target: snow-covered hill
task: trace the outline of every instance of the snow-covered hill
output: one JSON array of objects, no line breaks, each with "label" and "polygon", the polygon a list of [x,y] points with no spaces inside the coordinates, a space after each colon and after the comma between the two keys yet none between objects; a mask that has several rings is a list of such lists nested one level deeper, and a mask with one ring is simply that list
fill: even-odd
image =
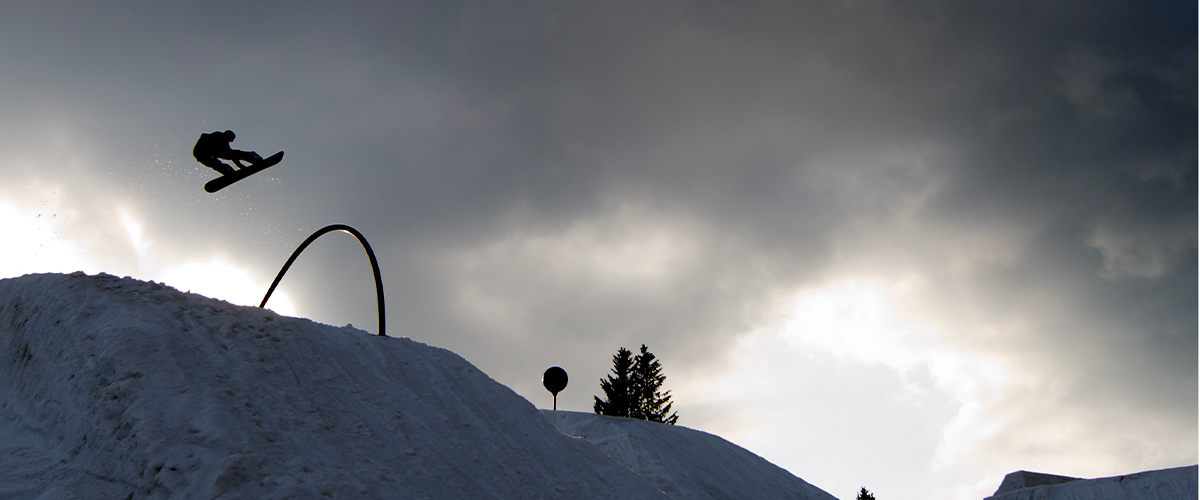
[{"label": "snow-covered hill", "polygon": [[[0,281],[0,500],[193,498],[252,499],[317,498],[460,499],[465,498],[776,499],[833,500],[831,495],[719,437],[682,427],[570,412],[543,412],[454,353],[402,338],[379,337],[353,328],[337,328],[250,307],[241,307],[134,279],[77,273],[33,275]],[[1196,466],[1092,480],[1053,481],[1032,473],[1011,474],[993,500],[1075,499],[1126,500],[1196,498]]]},{"label": "snow-covered hill", "polygon": [[1120,476],[1092,479],[1083,479],[1021,471],[1008,474],[996,492],[988,500],[1196,500],[1198,493],[1197,465],[1143,472]]},{"label": "snow-covered hill", "polygon": [[640,474],[674,499],[760,499],[837,500],[833,496],[760,457],[717,436],[688,428],[625,418],[609,417],[585,413],[542,410],[543,414],[564,434],[584,438],[609,456]]},{"label": "snow-covered hill", "polygon": [[563,436],[528,402],[453,353],[402,338],[387,338],[237,306],[126,277],[71,275],[32,275],[0,281],[0,499],[279,498],[401,498],[454,499],[477,498],[667,498],[646,480],[602,454],[585,441]]},{"label": "snow-covered hill", "polygon": [[337,328],[250,307],[242,307],[134,279],[78,273],[31,275],[0,281],[0,500],[191,498],[579,499],[791,498],[829,500],[833,497],[745,450],[707,433],[645,422],[561,412],[544,418],[530,403],[451,352],[403,338],[380,337],[352,328]]}]

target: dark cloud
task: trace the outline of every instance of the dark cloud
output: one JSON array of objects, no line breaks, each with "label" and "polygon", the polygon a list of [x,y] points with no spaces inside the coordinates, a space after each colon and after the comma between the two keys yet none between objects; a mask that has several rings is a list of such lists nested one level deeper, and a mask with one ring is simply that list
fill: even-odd
[{"label": "dark cloud", "polygon": [[[1123,423],[1159,415],[1196,426],[1196,4],[1112,2],[971,4],[862,2],[794,3],[561,4],[381,3],[351,7],[299,4],[211,2],[149,6],[27,3],[8,7],[0,24],[0,164],[10,179],[49,179],[69,190],[91,219],[112,203],[136,208],[160,253],[182,259],[222,252],[268,280],[297,243],[324,224],[347,223],[362,229],[380,254],[388,292],[391,332],[452,348],[525,395],[540,394],[536,376],[549,364],[571,365],[572,385],[559,403],[585,410],[611,350],[646,343],[683,374],[719,368],[733,343],[764,323],[783,296],[843,275],[920,275],[929,285],[924,311],[947,327],[946,345],[998,357],[1045,380],[1065,380],[1068,396],[1049,406],[1051,415],[1084,414],[1090,409],[1136,408]],[[284,282],[300,309],[319,320],[374,329],[369,273],[354,242],[332,239],[312,248]],[[283,164],[217,196],[198,190],[211,173],[191,160],[190,147],[199,133],[228,128],[238,132],[237,148],[288,152]]]}]

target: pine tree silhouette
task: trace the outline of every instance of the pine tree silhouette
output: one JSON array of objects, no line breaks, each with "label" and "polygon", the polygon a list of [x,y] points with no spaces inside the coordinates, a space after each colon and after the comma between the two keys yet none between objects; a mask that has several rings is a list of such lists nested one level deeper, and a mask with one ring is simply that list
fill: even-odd
[{"label": "pine tree silhouette", "polygon": [[594,405],[593,409],[596,414],[611,416],[630,417],[634,395],[632,390],[631,370],[634,364],[630,351],[621,347],[613,358],[612,375],[607,376],[607,380],[601,379],[601,387],[606,397],[606,401],[594,396]]},{"label": "pine tree silhouette", "polygon": [[868,491],[865,487],[862,487],[855,500],[875,500],[874,495]]},{"label": "pine tree silhouette", "polygon": [[661,366],[654,354],[648,351],[647,347],[644,343],[640,349],[640,354],[635,358],[634,369],[632,379],[635,398],[631,417],[674,425],[678,419],[677,415],[671,412],[672,405],[670,391],[659,392],[666,377],[662,373]]},{"label": "pine tree silhouette", "polygon": [[621,346],[613,359],[612,374],[601,380],[601,387],[607,399],[603,400],[594,396],[594,412],[603,415],[627,417],[675,425],[678,419],[677,415],[671,411],[670,391],[660,392],[665,377],[662,373],[661,365],[643,343],[638,356],[634,357],[630,351]]}]

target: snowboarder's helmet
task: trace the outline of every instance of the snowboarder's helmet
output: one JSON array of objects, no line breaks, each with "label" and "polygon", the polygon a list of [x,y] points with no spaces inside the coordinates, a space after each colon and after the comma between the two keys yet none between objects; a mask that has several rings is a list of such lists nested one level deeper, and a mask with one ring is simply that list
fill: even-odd
[{"label": "snowboarder's helmet", "polygon": [[223,132],[225,137],[228,141],[233,141],[236,137],[236,136],[232,130],[227,130]]}]

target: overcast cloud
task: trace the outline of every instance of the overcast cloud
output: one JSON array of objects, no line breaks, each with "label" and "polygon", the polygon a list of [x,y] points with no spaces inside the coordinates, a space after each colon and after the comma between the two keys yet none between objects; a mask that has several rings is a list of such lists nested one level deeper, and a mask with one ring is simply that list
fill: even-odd
[{"label": "overcast cloud", "polygon": [[[1013,2],[986,4],[854,1],[817,3],[607,2],[602,4],[405,2],[350,7],[291,2],[161,4],[24,2],[6,7],[0,27],[0,215],[8,229],[0,276],[81,269],[151,279],[202,292],[206,278],[220,299],[255,304],[295,245],[324,224],[348,223],[366,234],[384,267],[389,333],[452,349],[542,408],[550,403],[538,380],[545,367],[563,365],[572,379],[558,407],[587,412],[616,347],[647,344],[663,362],[683,425],[721,434],[843,499],[865,486],[888,499],[983,498],[1018,468],[1093,478],[1197,462],[1197,9],[1194,2]],[[376,330],[370,269],[353,238],[332,235],[312,245],[288,274],[272,304],[281,312]],[[199,133],[236,130],[235,148],[287,153],[280,165],[211,196],[200,188],[214,174],[189,154]]]}]

